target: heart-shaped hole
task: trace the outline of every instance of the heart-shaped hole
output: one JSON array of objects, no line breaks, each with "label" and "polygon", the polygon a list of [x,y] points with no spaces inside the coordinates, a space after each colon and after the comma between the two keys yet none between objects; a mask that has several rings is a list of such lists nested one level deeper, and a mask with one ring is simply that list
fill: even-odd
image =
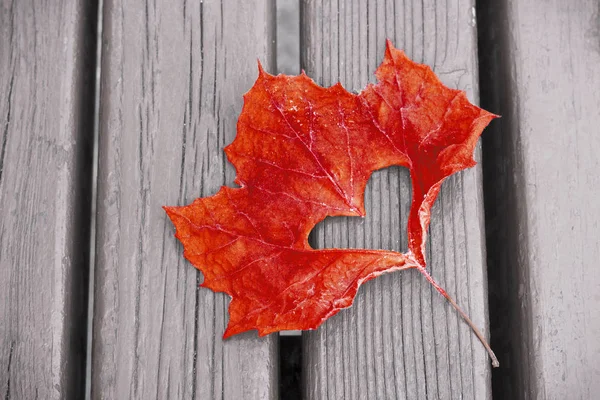
[{"label": "heart-shaped hole", "polygon": [[358,248],[407,252],[407,223],[411,201],[411,190],[410,175],[408,169],[396,166],[387,168],[376,171],[371,175],[366,187],[364,197],[366,213],[366,217],[328,217],[315,226],[309,235],[309,242],[314,249],[334,248]]}]

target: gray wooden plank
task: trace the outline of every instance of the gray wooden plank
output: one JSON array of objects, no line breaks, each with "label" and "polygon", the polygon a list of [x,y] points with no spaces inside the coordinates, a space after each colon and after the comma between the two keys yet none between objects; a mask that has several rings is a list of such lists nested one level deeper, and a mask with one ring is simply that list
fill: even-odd
[{"label": "gray wooden plank", "polygon": [[595,0],[569,2],[533,0],[482,3],[482,45],[488,49],[482,61],[485,100],[491,110],[503,115],[484,140],[486,167],[486,205],[489,209],[488,224],[490,270],[495,288],[492,299],[502,308],[494,322],[499,336],[501,371],[493,392],[500,398],[521,399],[595,399],[600,391],[600,273],[600,209],[597,202],[600,197],[600,90],[600,3]]},{"label": "gray wooden plank", "polygon": [[276,26],[277,32],[277,73],[291,74],[295,75],[299,73],[299,68],[300,64],[299,59],[299,25],[300,21],[299,16],[299,0],[277,0],[277,22]]},{"label": "gray wooden plank", "polygon": [[91,157],[93,114],[94,32],[96,13],[93,2],[71,0],[59,2],[4,1],[0,2],[0,395],[5,399],[73,399],[82,397],[84,384],[86,333]]},{"label": "gray wooden plank", "polygon": [[[485,399],[491,397],[490,361],[483,347],[458,315],[417,271],[394,273],[375,279],[361,288],[352,308],[342,311],[317,330],[304,335],[305,395],[307,399],[405,398],[410,399]],[[471,0],[427,1],[378,1],[356,0],[347,2],[307,1],[302,2],[302,63],[308,74],[322,84],[332,84],[339,80],[348,90],[359,90],[374,79],[373,73],[383,57],[386,37],[416,61],[429,64],[447,85],[465,90],[471,100],[478,100],[478,82],[474,5]],[[483,226],[483,207],[481,169],[477,167],[452,177],[445,182],[432,214],[429,247],[429,267],[432,274],[470,315],[477,326],[487,332],[487,296]],[[392,168],[376,172],[370,180],[365,193],[367,219],[339,218],[327,220],[315,229],[314,238],[318,247],[358,247],[406,250],[406,223],[410,202],[410,183],[407,169]]]},{"label": "gray wooden plank", "polygon": [[222,341],[229,299],[223,294],[200,288],[201,274],[183,258],[183,249],[173,236],[175,229],[160,206],[189,204],[197,197],[213,195],[221,185],[233,183],[234,169],[227,163],[222,149],[235,137],[237,117],[241,109],[243,93],[249,89],[257,75],[257,57],[269,71],[274,67],[274,5],[272,1],[193,2],[160,0],[154,2],[106,0],[104,15],[98,193],[97,255],[95,294],[92,397],[112,399],[183,398],[211,399],[274,398],[277,393],[276,337],[258,338],[254,331]]}]

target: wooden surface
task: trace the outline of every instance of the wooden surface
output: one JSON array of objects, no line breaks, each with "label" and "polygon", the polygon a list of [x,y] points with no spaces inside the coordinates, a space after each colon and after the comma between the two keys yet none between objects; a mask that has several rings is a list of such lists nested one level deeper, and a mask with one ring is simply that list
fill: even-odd
[{"label": "wooden surface", "polygon": [[85,363],[85,338],[87,294],[90,186],[93,103],[93,86],[95,10],[91,2],[71,1],[41,3],[30,1],[2,1],[0,5],[0,395],[4,399],[77,399],[83,396]]},{"label": "wooden surface", "polygon": [[[274,71],[274,0],[153,2],[105,0],[100,130],[95,297],[92,363],[92,398],[271,399],[278,397],[277,336],[260,339],[250,332],[222,342],[229,299],[197,286],[203,278],[185,259],[161,205],[181,205],[215,193],[222,184],[232,185],[234,174],[221,149],[233,139],[242,96],[257,76],[256,57],[270,71]],[[597,1],[483,0],[478,10],[484,107],[503,116],[484,133],[485,181],[479,167],[448,179],[433,210],[428,256],[431,273],[487,333],[487,284],[483,227],[482,180],[486,195],[487,257],[491,272],[492,342],[502,365],[495,373],[493,393],[495,399],[592,399],[600,392],[600,206],[600,6]],[[82,1],[40,2],[0,0],[0,395],[5,399],[78,399],[83,397],[92,152],[95,4]],[[400,272],[375,279],[361,289],[353,307],[338,314],[318,330],[304,334],[304,394],[307,399],[491,399],[490,360],[468,327],[417,272]],[[472,0],[420,1],[371,0],[331,1],[301,0],[301,66],[322,85],[341,81],[350,91],[363,89],[381,60],[387,36],[415,60],[429,64],[447,85],[465,90],[472,100],[479,98],[475,13]],[[318,226],[312,239],[318,247],[357,247],[405,250],[410,188],[407,170],[393,168],[375,173],[366,190],[367,219],[334,218]]]},{"label": "wooden surface", "polygon": [[482,40],[487,50],[483,65],[486,97],[491,111],[504,115],[485,139],[486,157],[487,203],[490,213],[488,224],[490,256],[492,261],[495,302],[503,307],[498,309],[497,334],[503,372],[494,391],[498,398],[517,399],[596,399],[600,390],[600,211],[600,3],[596,0],[583,0],[575,2],[528,0],[503,1],[482,5],[486,12]]},{"label": "wooden surface", "polygon": [[299,33],[300,29],[299,25],[300,21],[299,14],[299,0],[276,0],[277,11],[276,30],[276,56],[277,72],[292,75],[300,74],[299,47]]},{"label": "wooden surface", "polygon": [[274,4],[270,1],[185,1],[125,2],[106,0],[104,4],[104,20],[99,154],[97,258],[95,292],[92,398],[121,399],[214,399],[271,399],[277,396],[277,337],[258,338],[255,332],[238,335],[225,341],[221,339],[226,324],[229,299],[223,294],[200,288],[201,276],[183,257],[183,249],[173,236],[175,230],[160,206],[189,204],[197,197],[213,195],[224,184],[233,185],[234,169],[226,161],[222,148],[233,140],[243,96],[257,76],[257,57],[269,72],[274,66]]},{"label": "wooden surface", "polygon": [[[375,279],[361,288],[352,308],[342,311],[317,330],[304,335],[305,398],[310,399],[439,399],[488,399],[491,393],[490,362],[482,346],[458,315],[417,271],[392,274]],[[451,0],[445,2],[423,1],[366,1],[336,2],[307,0],[302,3],[301,55],[303,67],[318,83],[329,85],[339,80],[348,90],[360,90],[374,78],[373,73],[383,57],[385,41],[388,37],[414,60],[430,65],[447,85],[465,90],[472,101],[477,99],[477,64],[474,5],[471,1]],[[484,245],[481,170],[477,167],[448,179],[433,210],[428,262],[431,273],[466,311],[478,326],[487,332],[487,300]],[[410,201],[409,172],[396,168],[375,172],[369,183],[365,196],[367,219],[332,218],[316,228],[314,240],[318,247],[361,247],[381,249],[406,250],[406,223]]]}]

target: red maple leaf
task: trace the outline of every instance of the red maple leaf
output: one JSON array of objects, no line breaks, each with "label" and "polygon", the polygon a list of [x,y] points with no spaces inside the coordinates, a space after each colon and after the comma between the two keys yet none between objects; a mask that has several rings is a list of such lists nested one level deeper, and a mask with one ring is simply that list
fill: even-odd
[{"label": "red maple leaf", "polygon": [[[360,284],[384,273],[416,267],[458,309],[457,305],[434,281],[426,270],[425,245],[431,210],[443,180],[451,174],[474,165],[473,153],[478,137],[495,115],[469,103],[464,92],[445,87],[427,66],[414,63],[388,41],[384,59],[376,73],[379,82],[357,95],[348,92],[339,83],[329,88],[320,87],[303,73],[299,76],[269,75],[259,66],[259,77],[244,99],[244,105],[237,126],[237,137],[225,150],[229,160],[236,168],[238,188],[222,187],[215,196],[197,199],[186,207],[164,207],[176,228],[176,236],[184,245],[184,256],[205,275],[202,286],[231,295],[229,323],[223,338],[255,328],[261,336],[280,330],[314,329],[341,309],[351,306]],[[327,216],[364,216],[364,190],[372,171],[398,164],[409,168],[412,182],[412,203],[408,223],[408,253],[377,250],[329,249],[315,250],[308,244],[308,235],[315,225]]]}]

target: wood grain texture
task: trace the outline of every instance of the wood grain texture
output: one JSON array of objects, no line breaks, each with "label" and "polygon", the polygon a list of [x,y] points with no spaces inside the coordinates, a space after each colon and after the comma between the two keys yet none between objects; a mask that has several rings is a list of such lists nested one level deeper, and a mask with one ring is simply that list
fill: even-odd
[{"label": "wood grain texture", "polygon": [[[304,335],[305,395],[307,399],[402,399],[489,399],[491,394],[490,362],[483,348],[468,327],[439,294],[415,271],[387,275],[373,280],[361,288],[353,306],[332,318],[316,331]],[[374,81],[374,71],[383,58],[385,39],[389,38],[415,60],[430,65],[446,85],[466,91],[472,101],[478,97],[474,4],[469,0],[427,1],[366,1],[336,2],[307,0],[302,2],[301,45],[303,68],[321,84],[330,85],[339,80],[348,90],[360,90],[369,82]],[[481,169],[477,167],[449,178],[443,185],[439,199],[433,209],[428,254],[430,271],[482,329],[487,332],[487,297],[483,227]],[[349,218],[328,219],[316,228],[313,239],[318,247],[361,247],[383,249],[406,250],[406,223],[410,202],[410,183],[407,169],[393,168],[376,172],[371,179],[365,193],[367,219]]]},{"label": "wood grain texture", "polygon": [[273,399],[277,393],[276,337],[258,338],[255,332],[239,335],[225,341],[221,339],[226,323],[229,298],[198,287],[203,277],[183,257],[183,249],[173,236],[175,230],[160,206],[189,204],[197,197],[213,195],[221,185],[233,183],[234,169],[227,163],[222,149],[234,139],[243,96],[258,75],[257,58],[271,71],[274,65],[273,32],[274,4],[269,0],[255,2],[210,0],[174,2],[159,0],[153,2],[106,0],[104,18],[99,157],[97,262],[96,266],[92,398],[121,399],[214,399]]},{"label": "wood grain texture", "polygon": [[78,1],[40,2],[2,0],[0,4],[0,395],[4,399],[81,399],[84,387],[89,231],[89,219],[93,106],[93,87],[95,8],[93,2]]},{"label": "wood grain texture", "polygon": [[286,74],[295,75],[299,74],[299,69],[300,65],[299,58],[299,21],[299,0],[277,0],[277,54],[277,72]]},{"label": "wood grain texture", "polygon": [[533,0],[482,3],[482,45],[488,49],[482,61],[485,103],[493,111],[504,116],[492,126],[493,133],[485,137],[486,181],[494,183],[486,186],[486,205],[488,209],[488,238],[495,304],[503,306],[494,321],[498,340],[501,369],[494,391],[498,398],[517,399],[596,399],[600,390],[600,281],[600,207],[600,157],[600,4],[595,0],[571,2]]}]

